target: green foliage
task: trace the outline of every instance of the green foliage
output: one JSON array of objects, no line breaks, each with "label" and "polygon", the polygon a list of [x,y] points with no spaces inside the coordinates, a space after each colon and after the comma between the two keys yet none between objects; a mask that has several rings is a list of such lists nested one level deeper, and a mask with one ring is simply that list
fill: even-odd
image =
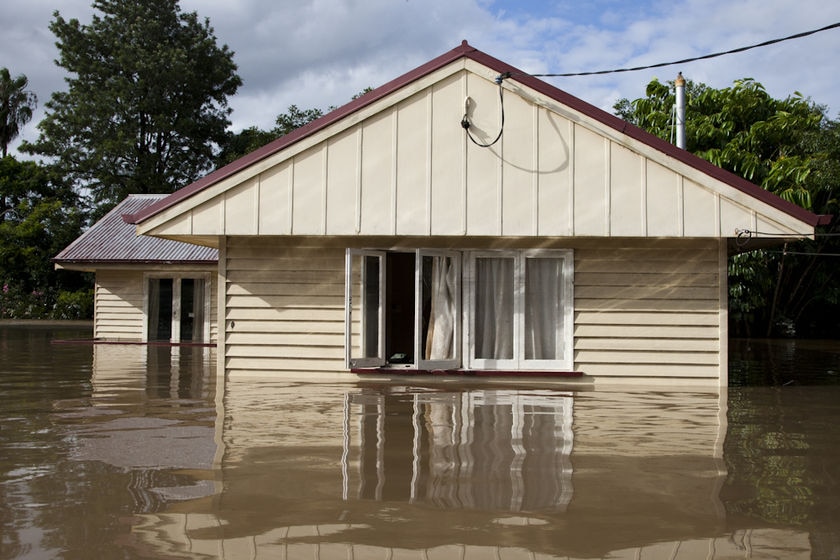
[{"label": "green foliage", "polygon": [[275,126],[271,132],[278,137],[285,135],[323,116],[323,111],[317,108],[301,110],[295,105],[291,105],[286,113],[278,115],[275,121]]},{"label": "green foliage", "polygon": [[[220,168],[299,128],[304,126],[324,115],[324,111],[318,108],[302,109],[293,104],[288,108],[287,112],[277,116],[275,120],[275,126],[269,131],[262,130],[257,127],[249,127],[238,133],[228,133],[219,153],[216,159],[216,167]],[[370,87],[366,87],[360,92],[353,95],[351,99],[355,100],[374,90]],[[330,112],[337,107],[329,107]]]},{"label": "green foliage", "polygon": [[314,108],[301,110],[295,105],[291,105],[287,112],[276,116],[275,127],[269,131],[264,131],[256,127],[250,127],[239,133],[229,133],[216,160],[216,166],[221,167],[321,117],[324,113],[320,109]]},{"label": "green foliage", "polygon": [[0,155],[5,158],[8,153],[8,145],[18,136],[21,127],[31,120],[38,97],[32,92],[26,91],[28,80],[26,76],[22,75],[12,78],[7,68],[0,68]]},{"label": "green foliage", "polygon": [[91,288],[81,290],[72,292],[63,290],[59,291],[55,299],[55,303],[51,313],[51,318],[59,320],[80,320],[92,318],[94,313],[94,290]]},{"label": "green foliage", "polygon": [[86,26],[75,19],[66,20],[56,11],[50,29],[58,39],[59,58],[57,63],[69,73],[68,90],[54,93],[46,105],[47,115],[39,125],[40,135],[36,142],[22,146],[22,150],[54,159],[57,171],[80,189],[90,190],[95,204],[111,207],[131,193],[169,193],[193,181],[211,168],[215,147],[224,141],[230,111],[226,101],[241,85],[230,49],[218,46],[208,21],[200,21],[196,13],[182,13],[177,0],[94,0],[93,6],[98,12]]},{"label": "green foliage", "polygon": [[245,129],[238,133],[228,133],[227,138],[216,158],[216,167],[220,168],[251,152],[252,152],[278,138],[273,132],[260,130],[259,128],[254,126]]},{"label": "green foliage", "polygon": [[[796,92],[784,99],[775,99],[754,79],[737,80],[730,88],[716,89],[690,82],[686,83],[686,148],[697,155],[756,184],[786,200],[818,214],[838,215],[838,207],[834,186],[840,174],[840,124],[826,118],[823,108]],[[783,248],[732,256],[729,267],[730,313],[733,333],[743,335],[824,334],[840,325],[835,313],[840,296],[838,292],[838,262],[824,255],[840,253],[840,246],[834,236],[821,236],[815,241],[805,240],[787,245]],[[617,115],[666,140],[672,139],[675,96],[672,83],[664,84],[654,79],[647,87],[646,97],[632,101],[621,99],[614,107]],[[831,225],[820,230],[822,234],[838,233],[836,218]],[[749,252],[755,247],[747,243],[739,248]]]},{"label": "green foliage", "polygon": [[45,168],[31,161],[19,162],[10,156],[0,159],[0,200],[4,209],[0,221],[0,283],[3,287],[0,317],[10,318],[51,318],[57,295],[62,291],[72,291],[90,288],[91,279],[81,273],[55,270],[50,259],[72,242],[81,232],[86,219],[78,206],[73,191],[61,182]]}]

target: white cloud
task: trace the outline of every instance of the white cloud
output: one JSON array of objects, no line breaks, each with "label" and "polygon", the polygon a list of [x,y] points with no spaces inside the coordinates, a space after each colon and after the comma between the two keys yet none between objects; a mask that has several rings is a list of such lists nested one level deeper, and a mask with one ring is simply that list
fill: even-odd
[{"label": "white cloud", "polygon": [[[209,18],[219,41],[233,49],[244,85],[231,101],[234,130],[250,126],[271,127],[275,117],[293,103],[302,108],[340,106],[365,87],[376,87],[459,45],[462,38],[491,55],[531,73],[556,73],[599,70],[658,63],[731,49],[840,22],[840,5],[817,0],[719,0],[635,1],[597,0],[587,3],[558,0],[311,0],[277,2],[273,0],[181,0],[181,8]],[[710,60],[643,71],[586,77],[554,78],[547,81],[608,111],[619,97],[640,98],[649,79],[672,80],[680,70],[690,79],[725,88],[738,78],[753,77],[764,84],[772,96],[783,97],[797,90],[830,107],[829,115],[835,118],[840,110],[840,98],[833,73],[840,46],[840,28],[801,39]],[[62,70],[51,62],[58,56],[48,27],[56,1],[30,0],[4,7],[4,34],[0,35],[0,66],[8,66],[13,74],[25,73],[40,101],[35,123],[43,114],[43,106],[53,91],[64,89]],[[92,12],[89,0],[61,0],[59,9],[65,18],[76,17],[87,23]],[[25,128],[24,137],[31,140],[38,134],[33,122]]]}]

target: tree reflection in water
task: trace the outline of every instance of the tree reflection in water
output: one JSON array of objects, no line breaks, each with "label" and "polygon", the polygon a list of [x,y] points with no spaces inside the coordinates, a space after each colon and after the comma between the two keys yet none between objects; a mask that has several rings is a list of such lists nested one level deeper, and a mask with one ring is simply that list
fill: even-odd
[{"label": "tree reflection in water", "polygon": [[171,558],[554,558],[721,558],[740,557],[829,558],[839,556],[840,451],[840,385],[829,383],[839,351],[821,345],[818,360],[808,361],[807,347],[783,347],[768,362],[770,386],[691,391],[646,387],[619,390],[491,383],[461,384],[448,379],[427,380],[426,384],[289,382],[261,379],[227,379],[224,390],[216,392],[216,359],[212,349],[54,344],[50,340],[73,336],[42,329],[0,326],[0,518],[3,528],[0,558],[32,557]]}]

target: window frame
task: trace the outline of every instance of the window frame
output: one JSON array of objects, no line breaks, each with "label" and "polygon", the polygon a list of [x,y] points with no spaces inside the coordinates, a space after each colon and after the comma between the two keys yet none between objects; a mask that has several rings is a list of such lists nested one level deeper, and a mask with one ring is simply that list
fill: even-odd
[{"label": "window frame", "polygon": [[[571,371],[574,363],[573,348],[574,294],[573,292],[574,254],[572,249],[546,249],[542,250],[490,250],[470,251],[467,256],[463,282],[464,290],[464,317],[462,322],[464,330],[464,354],[465,366],[472,369],[535,371],[550,370]],[[475,354],[476,350],[476,332],[475,321],[477,289],[476,260],[481,258],[514,258],[513,305],[513,357],[509,359],[477,358]],[[562,259],[560,278],[562,294],[562,330],[557,331],[562,344],[562,358],[544,359],[525,358],[525,334],[526,268],[527,260],[536,258]]]},{"label": "window frame", "polygon": [[[415,366],[419,369],[425,370],[440,369],[456,369],[461,367],[462,361],[462,350],[463,316],[462,309],[463,277],[463,253],[459,251],[449,250],[417,249],[415,265]],[[443,257],[452,258],[456,276],[455,303],[453,344],[454,358],[447,359],[428,360],[422,357],[425,353],[422,342],[423,338],[422,327],[423,316],[422,303],[423,257]]]}]

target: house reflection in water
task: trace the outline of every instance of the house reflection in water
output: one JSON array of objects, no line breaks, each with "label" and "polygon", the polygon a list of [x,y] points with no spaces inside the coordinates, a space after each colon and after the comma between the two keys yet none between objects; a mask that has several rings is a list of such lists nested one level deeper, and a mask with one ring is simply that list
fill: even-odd
[{"label": "house reflection in water", "polygon": [[572,496],[573,400],[570,393],[487,389],[459,392],[437,391],[406,392],[371,389],[364,389],[346,395],[343,463],[344,499],[400,500],[449,509],[465,509],[564,512]]},{"label": "house reflection in water", "polygon": [[744,557],[744,550],[762,551],[786,558],[809,558],[808,533],[729,520],[719,496],[727,476],[722,446],[726,433],[726,392],[593,391],[517,388],[488,384],[464,386],[440,382],[419,386],[285,383],[257,380],[228,380],[222,404],[224,454],[219,466],[220,493],[211,500],[181,502],[161,511],[136,516],[132,531],[136,546],[164,557],[355,559],[544,558],[623,558],[676,559]]},{"label": "house reflection in water", "polygon": [[[73,437],[70,457],[78,461],[97,461],[117,468],[117,473],[126,473],[130,478],[129,488],[135,513],[156,511],[175,503],[214,495],[220,490],[210,475],[195,478],[180,472],[210,473],[219,459],[216,433],[220,430],[212,404],[215,386],[210,349],[199,347],[155,346],[127,344],[94,344],[93,351],[92,389],[90,399],[73,411],[73,417],[86,419]],[[99,480],[102,487],[107,487],[106,480]]]}]

